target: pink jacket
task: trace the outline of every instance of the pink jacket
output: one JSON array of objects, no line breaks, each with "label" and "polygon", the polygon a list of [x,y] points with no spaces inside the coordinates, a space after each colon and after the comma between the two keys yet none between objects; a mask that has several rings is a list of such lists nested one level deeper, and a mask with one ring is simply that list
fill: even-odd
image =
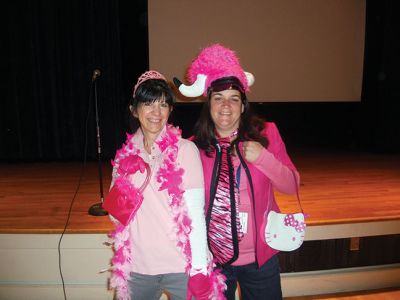
[{"label": "pink jacket", "polygon": [[[299,184],[299,176],[297,171],[286,151],[285,145],[275,124],[270,122],[266,122],[262,134],[268,138],[269,144],[266,150],[265,148],[254,163],[246,162],[250,172],[254,190],[254,201],[253,205],[255,215],[256,229],[254,233],[254,238],[256,242],[256,257],[258,265],[261,266],[278,251],[271,248],[267,245],[263,239],[264,233],[264,228],[261,228],[264,220],[264,216],[269,210],[280,211],[275,199],[274,194],[274,188],[283,193],[292,194],[296,193],[296,182],[293,176],[293,171]],[[203,166],[205,182],[205,188],[206,212],[209,204],[211,180],[214,163],[214,156],[208,157],[204,150],[200,150],[200,154]],[[251,188],[248,181],[247,191],[252,202]],[[242,150],[242,141],[238,148]]]}]

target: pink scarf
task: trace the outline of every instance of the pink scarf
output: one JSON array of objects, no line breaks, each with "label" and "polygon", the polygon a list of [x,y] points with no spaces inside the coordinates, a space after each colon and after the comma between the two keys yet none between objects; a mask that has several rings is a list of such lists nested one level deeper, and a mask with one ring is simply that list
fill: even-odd
[{"label": "pink scarf", "polygon": [[[159,190],[166,190],[170,198],[170,206],[173,217],[177,239],[177,246],[185,257],[187,262],[186,273],[189,273],[191,266],[191,251],[189,239],[189,235],[191,228],[191,223],[183,197],[182,181],[183,169],[178,167],[176,162],[178,151],[178,142],[181,136],[181,130],[168,124],[166,129],[162,136],[156,142],[158,146],[163,154],[163,161],[156,175],[157,180],[160,184]],[[125,226],[118,223],[113,231],[110,232],[109,236],[114,249],[114,254],[112,261],[110,287],[117,289],[117,299],[122,300],[130,300],[130,295],[128,289],[128,282],[133,258],[132,253],[129,225]],[[133,135],[127,135],[127,140],[120,150],[118,150],[115,159],[112,163],[117,170],[117,176],[121,176],[121,178],[128,178],[127,173],[132,174],[144,168],[140,156],[140,152],[135,146],[133,142]],[[210,260],[208,267],[213,286],[213,295],[211,299],[224,299],[223,292],[225,288],[224,279],[226,278],[218,271],[213,271],[213,265]],[[129,196],[134,203],[134,206],[139,208],[143,198],[142,190],[134,196]],[[135,188],[130,181],[123,182],[132,186],[126,189],[126,192]]]}]

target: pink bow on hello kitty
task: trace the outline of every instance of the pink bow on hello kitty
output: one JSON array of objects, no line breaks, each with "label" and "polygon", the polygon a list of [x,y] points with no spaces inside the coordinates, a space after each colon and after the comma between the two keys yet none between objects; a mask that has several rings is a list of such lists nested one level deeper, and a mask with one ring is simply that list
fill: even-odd
[{"label": "pink bow on hello kitty", "polygon": [[294,227],[297,232],[301,232],[305,231],[305,227],[306,227],[304,222],[299,222],[299,221],[295,219],[293,214],[287,214],[284,219],[284,225],[287,226]]}]

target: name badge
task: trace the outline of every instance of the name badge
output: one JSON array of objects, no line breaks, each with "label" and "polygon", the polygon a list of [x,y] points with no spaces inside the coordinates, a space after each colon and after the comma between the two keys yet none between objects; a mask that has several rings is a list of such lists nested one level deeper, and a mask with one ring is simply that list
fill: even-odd
[{"label": "name badge", "polygon": [[241,227],[241,231],[244,235],[245,234],[247,233],[248,219],[248,213],[246,212],[239,212],[239,216]]}]

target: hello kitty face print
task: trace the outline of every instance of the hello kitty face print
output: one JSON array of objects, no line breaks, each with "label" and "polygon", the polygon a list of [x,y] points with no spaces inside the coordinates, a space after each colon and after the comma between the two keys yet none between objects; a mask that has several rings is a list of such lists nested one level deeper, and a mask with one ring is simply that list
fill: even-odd
[{"label": "hello kitty face print", "polygon": [[304,213],[287,214],[279,213],[271,211],[266,215],[264,217],[264,223],[262,228],[266,228],[260,233],[263,235],[263,239],[271,248],[282,251],[292,251],[297,249],[301,246],[303,242],[305,237],[305,233],[306,225],[304,221]]}]

